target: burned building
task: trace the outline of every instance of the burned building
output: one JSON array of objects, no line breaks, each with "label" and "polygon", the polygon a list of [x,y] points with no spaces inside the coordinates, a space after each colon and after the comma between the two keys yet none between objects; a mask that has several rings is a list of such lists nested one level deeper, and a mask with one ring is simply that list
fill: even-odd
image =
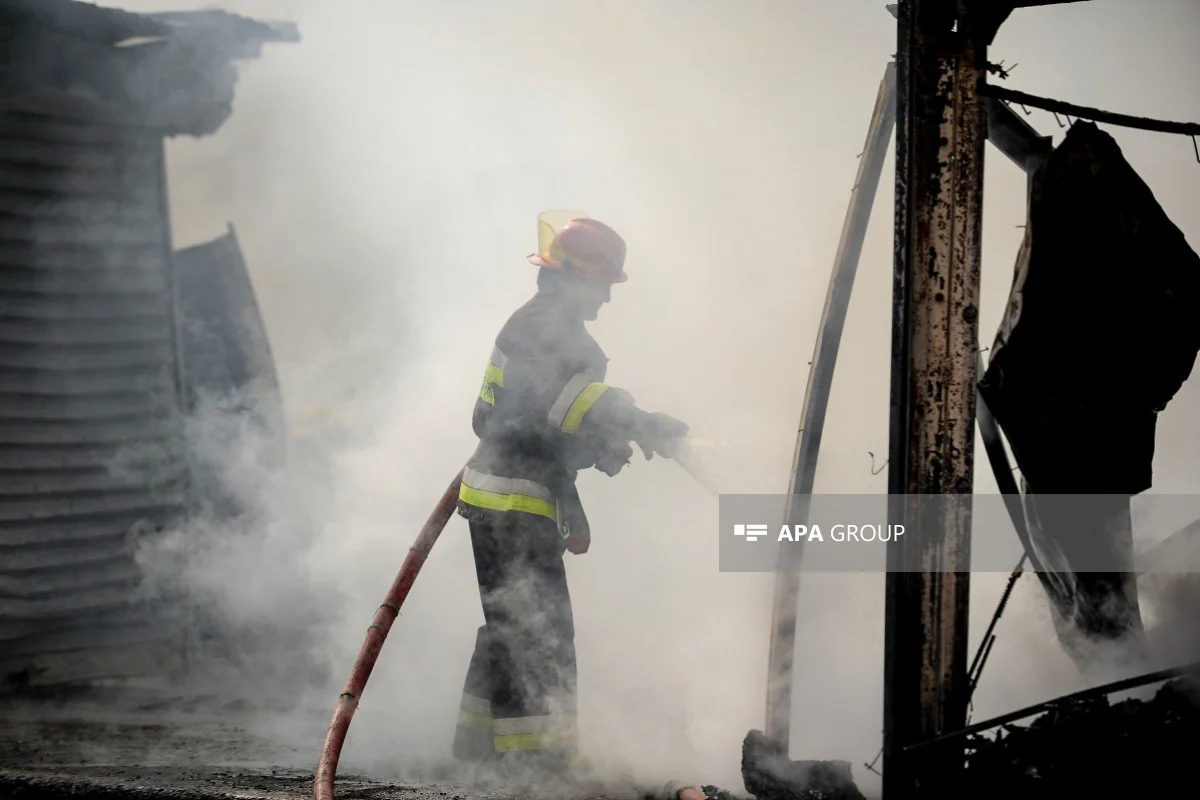
[{"label": "burned building", "polygon": [[183,426],[200,387],[227,392],[256,380],[271,387],[264,414],[278,422],[278,389],[262,323],[233,232],[213,242],[176,253],[172,241],[164,161],[168,137],[212,135],[231,114],[237,74],[234,61],[259,57],[263,43],[298,41],[294,28],[215,11],[141,15],[69,0],[0,0],[0,307],[0,682],[33,686],[169,673],[182,667],[186,629],[165,620],[170,598],[144,596],[134,549],[137,539],[181,518],[196,504],[198,491]]}]

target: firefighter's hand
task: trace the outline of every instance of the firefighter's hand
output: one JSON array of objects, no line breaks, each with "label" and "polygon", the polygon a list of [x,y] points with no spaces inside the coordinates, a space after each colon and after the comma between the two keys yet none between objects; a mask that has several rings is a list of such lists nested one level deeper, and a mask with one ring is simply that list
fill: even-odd
[{"label": "firefighter's hand", "polygon": [[656,454],[668,457],[667,446],[669,442],[687,435],[689,428],[687,424],[664,413],[658,412],[648,414],[637,439],[637,443],[648,461]]},{"label": "firefighter's hand", "polygon": [[616,476],[625,465],[629,464],[633,453],[633,447],[628,443],[622,443],[610,447],[600,454],[595,463],[596,468],[610,477]]},{"label": "firefighter's hand", "polygon": [[570,534],[567,540],[567,550],[575,555],[580,555],[584,554],[588,551],[590,544],[590,532],[584,531]]}]

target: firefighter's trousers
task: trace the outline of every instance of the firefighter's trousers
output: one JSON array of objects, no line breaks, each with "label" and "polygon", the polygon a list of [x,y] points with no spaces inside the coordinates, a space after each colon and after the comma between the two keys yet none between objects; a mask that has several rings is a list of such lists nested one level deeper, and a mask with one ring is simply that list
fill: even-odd
[{"label": "firefighter's trousers", "polygon": [[500,756],[506,760],[568,763],[577,754],[576,704],[576,662],[573,615],[563,560],[564,542],[553,519],[517,511],[474,513],[468,521],[485,624],[479,630],[466,678],[454,743],[454,756],[464,760],[480,760]]}]

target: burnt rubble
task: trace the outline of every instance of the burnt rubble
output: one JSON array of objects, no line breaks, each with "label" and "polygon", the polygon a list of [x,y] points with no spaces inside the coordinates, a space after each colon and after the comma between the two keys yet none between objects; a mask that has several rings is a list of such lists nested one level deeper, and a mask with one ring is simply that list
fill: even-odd
[{"label": "burnt rubble", "polygon": [[1021,797],[1026,800],[1077,795],[1088,797],[1167,797],[1195,793],[1178,788],[1187,785],[1185,770],[1190,768],[1200,736],[1200,680],[1183,678],[1166,683],[1149,702],[1130,698],[1113,704],[1107,697],[1072,701],[1035,719],[1027,726],[1005,725],[995,733],[967,738],[966,792],[974,799]]},{"label": "burnt rubble", "polygon": [[865,800],[864,796],[854,783],[849,761],[789,760],[785,751],[760,731],[749,732],[743,743],[742,772],[746,790],[760,800]]}]

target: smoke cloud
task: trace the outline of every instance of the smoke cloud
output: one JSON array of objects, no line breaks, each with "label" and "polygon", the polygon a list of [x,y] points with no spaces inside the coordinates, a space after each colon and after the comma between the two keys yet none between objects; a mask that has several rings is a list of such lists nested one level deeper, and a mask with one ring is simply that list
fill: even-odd
[{"label": "smoke cloud", "polygon": [[[253,441],[215,411],[197,415],[197,438],[251,510],[238,524],[195,526],[168,539],[183,572],[170,573],[230,621],[264,635],[240,643],[245,658],[284,678],[309,660],[326,673],[314,692],[292,693],[304,721],[263,721],[297,747],[302,766],[315,764],[324,724],[380,600],[432,506],[475,446],[469,414],[494,337],[510,313],[533,293],[537,212],[553,207],[579,208],[617,228],[629,243],[629,275],[591,329],[611,359],[609,380],[631,391],[642,407],[683,418],[698,436],[741,442],[720,457],[726,492],[784,492],[825,288],[879,81],[895,46],[894,22],[879,2],[554,2],[245,2],[223,4],[237,14],[297,21],[303,42],[266,46],[261,60],[243,64],[234,114],[217,136],[169,143],[169,177],[176,247],[204,241],[235,224],[267,326],[292,424],[316,407],[329,413],[292,441],[293,465],[286,474],[266,468]],[[717,502],[672,462],[637,460],[616,478],[586,472],[579,484],[595,532],[590,553],[568,559],[579,650],[581,732],[589,755],[649,780],[684,779],[740,788],[740,741],[762,722],[772,576],[719,574],[712,527]],[[1186,2],[1097,2],[1016,11],[995,42],[993,59],[1020,65],[1009,83],[1029,91],[1146,116],[1200,118],[1198,9]],[[348,737],[343,769],[403,770],[448,759],[461,685],[481,615],[465,520],[452,518],[390,635]],[[881,743],[883,576],[805,575],[802,586],[791,756],[870,761]],[[816,484],[817,492],[885,492],[887,428],[893,161],[888,157],[847,323]],[[974,705],[976,719],[1078,688],[1080,678],[1059,648],[1035,577],[1018,583]],[[981,335],[987,345],[1000,321],[1025,220],[1023,173],[989,149]],[[1188,140],[1109,128],[1178,226],[1200,242],[1200,185]],[[1196,416],[1200,388],[1193,377],[1160,418],[1155,492],[1190,492],[1200,471]],[[975,575],[972,594],[972,647],[988,622],[1008,575]],[[188,2],[125,1],[126,10],[187,9]],[[1045,134],[1061,135],[1052,115],[1035,112],[1029,120]],[[976,490],[996,491],[981,456]],[[855,778],[869,791],[874,777],[859,767]]]}]

